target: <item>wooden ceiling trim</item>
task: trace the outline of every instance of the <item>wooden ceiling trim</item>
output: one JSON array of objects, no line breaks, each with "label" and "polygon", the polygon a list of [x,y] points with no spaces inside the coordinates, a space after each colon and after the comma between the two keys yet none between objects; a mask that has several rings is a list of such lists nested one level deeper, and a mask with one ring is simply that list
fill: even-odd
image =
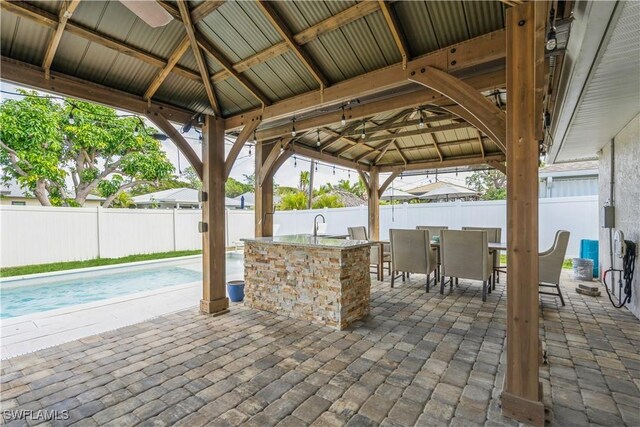
[{"label": "wooden ceiling trim", "polygon": [[299,144],[292,144],[287,148],[294,153],[299,155],[317,160],[322,161],[357,170],[369,171],[369,166],[361,163],[357,163],[343,158],[339,158],[329,154],[319,151],[320,150],[304,147]]},{"label": "wooden ceiling trim", "polygon": [[148,87],[143,97],[146,99],[151,99],[178,62],[186,52],[190,45],[190,41],[187,35],[185,36],[176,49],[172,53],[167,62],[164,68],[161,69]]},{"label": "wooden ceiling trim", "polygon": [[485,164],[490,161],[504,162],[507,159],[503,153],[491,154],[484,159],[478,156],[463,156],[449,157],[443,161],[435,160],[414,162],[410,162],[405,165],[380,165],[379,168],[380,173],[385,173],[397,171],[403,171],[420,170],[441,168],[450,167],[456,167],[480,164]]},{"label": "wooden ceiling trim", "polygon": [[[394,135],[394,138],[398,139],[403,137],[416,136],[420,135],[447,131],[468,128],[472,126],[466,122],[461,123],[456,123],[434,127],[427,127],[406,131],[400,132]],[[366,137],[362,142],[372,142],[384,140],[389,139],[388,135],[379,135],[377,136]]]},{"label": "wooden ceiling trim", "polygon": [[192,10],[191,13],[192,20],[195,25],[218,8],[225,3],[225,1],[211,0],[206,0],[201,3]]}]

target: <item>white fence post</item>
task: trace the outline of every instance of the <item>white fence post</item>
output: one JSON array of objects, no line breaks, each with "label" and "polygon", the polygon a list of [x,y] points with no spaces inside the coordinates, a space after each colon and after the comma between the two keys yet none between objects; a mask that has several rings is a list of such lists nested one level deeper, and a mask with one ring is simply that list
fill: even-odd
[{"label": "white fence post", "polygon": [[101,259],[102,251],[102,245],[103,241],[102,237],[103,219],[103,209],[101,206],[97,206],[96,210],[97,230],[97,257]]},{"label": "white fence post", "polygon": [[173,223],[173,250],[176,251],[177,249],[177,218],[178,210],[177,208],[173,208],[172,225]]}]

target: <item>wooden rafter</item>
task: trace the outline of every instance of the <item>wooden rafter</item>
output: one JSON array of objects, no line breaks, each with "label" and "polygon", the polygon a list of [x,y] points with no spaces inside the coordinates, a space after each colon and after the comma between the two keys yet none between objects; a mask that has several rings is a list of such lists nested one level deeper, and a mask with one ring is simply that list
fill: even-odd
[{"label": "wooden rafter", "polygon": [[[506,151],[506,114],[492,103],[487,100],[473,87],[448,73],[433,67],[428,66],[418,70],[412,69],[409,80],[423,85],[439,92],[459,105],[457,114],[480,129],[495,142],[502,151]],[[443,106],[442,108],[453,111],[450,107]]]},{"label": "wooden rafter", "polygon": [[[270,106],[263,109],[257,109],[228,117],[225,122],[228,131],[241,127],[251,115],[261,115],[265,124],[275,120],[301,114],[307,112],[339,105],[355,98],[362,98],[392,89],[407,85],[407,74],[401,62],[335,84],[322,90],[315,90],[277,102]],[[480,66],[489,64],[493,67],[505,58],[505,37],[504,30],[498,30],[491,33],[465,41],[414,59],[407,64],[407,69],[422,68],[428,66],[433,66],[451,73],[467,70],[463,79],[488,72]],[[400,108],[401,107],[387,107],[383,111]],[[338,119],[334,123],[340,121],[340,113],[338,110]],[[429,99],[425,101],[434,101]]]},{"label": "wooden rafter", "polygon": [[[472,139],[457,140],[444,142],[440,142],[439,145],[441,148],[448,147],[461,146],[459,145],[467,144],[471,145],[475,143],[477,139],[471,138]],[[403,153],[404,152],[421,151],[428,147],[428,145],[419,145],[417,146],[406,147],[402,148]],[[389,150],[395,150],[395,148],[389,148]],[[439,161],[439,156],[438,159]]]},{"label": "wooden rafter", "polygon": [[[389,131],[419,125],[419,119],[414,119],[401,122],[395,121],[391,123],[378,125],[370,128],[366,129],[367,134],[372,135],[384,131]],[[447,120],[451,120],[454,116],[450,114],[440,114],[442,115],[431,116],[425,117],[423,121],[425,124]],[[349,136],[355,135],[354,131],[344,135]]]},{"label": "wooden rafter", "polygon": [[[404,137],[421,135],[460,129],[469,128],[471,124],[464,122],[456,123],[434,127],[426,127],[407,131],[399,132],[393,136],[395,139]],[[390,137],[387,135],[378,135],[364,138],[362,141],[367,142],[372,142],[384,140],[388,139]]]},{"label": "wooden rafter", "polygon": [[191,44],[188,36],[185,36],[177,47],[172,53],[169,58],[166,65],[162,68],[148,87],[144,95],[144,99],[151,99],[156,92],[185,53]]},{"label": "wooden rafter", "polygon": [[331,138],[323,143],[318,149],[320,152],[324,152],[328,148],[340,141],[343,134],[347,133],[354,128],[358,126],[358,122],[353,122],[346,125],[340,132],[334,131],[335,133]]},{"label": "wooden rafter", "polygon": [[260,119],[258,119],[251,122],[244,127],[236,139],[229,152],[225,161],[225,181],[229,176],[232,168],[241,150],[245,144],[248,139],[253,135],[255,130],[260,123]]},{"label": "wooden rafter", "polygon": [[484,144],[482,140],[482,136],[479,130],[476,129],[477,134],[477,138],[482,156],[484,159],[485,155],[485,151]]},{"label": "wooden rafter", "polygon": [[183,123],[191,120],[194,112],[159,102],[149,102],[137,96],[53,71],[51,73],[51,79],[46,79],[43,70],[39,67],[2,56],[0,65],[3,80],[45,91],[56,93],[140,114],[147,114],[151,112],[162,111],[163,116],[172,122]]},{"label": "wooden rafter", "polygon": [[378,0],[380,8],[398,49],[401,55],[403,63],[406,69],[406,62],[410,59],[410,55],[406,40],[403,34],[394,12],[390,4],[384,0]]},{"label": "wooden rafter", "polygon": [[262,0],[257,0],[257,3],[264,14],[289,47],[309,72],[318,82],[321,86],[321,88],[329,86],[329,82],[328,80],[309,56],[300,46],[295,40],[291,31],[269,2]]},{"label": "wooden rafter", "polygon": [[[422,88],[412,92],[402,94],[376,101],[355,106],[345,111],[346,119],[350,121],[361,120],[382,113],[403,108],[416,108],[425,104],[442,102],[451,103],[447,98],[432,89]],[[338,107],[333,111],[319,114],[309,118],[296,120],[296,128],[302,130],[313,129],[341,122],[342,113]],[[479,91],[487,90],[497,87],[502,87],[505,83],[505,77],[504,70],[498,70],[470,77],[465,81]],[[258,140],[264,140],[285,136],[291,131],[288,123],[268,128],[257,133]],[[253,115],[249,115],[241,120],[242,126],[250,120]],[[332,85],[327,91],[336,87]],[[231,119],[227,119],[226,123],[230,123]],[[266,111],[274,106],[265,108]],[[232,126],[226,130],[236,127]]]},{"label": "wooden rafter", "polygon": [[395,139],[392,139],[387,142],[384,143],[383,146],[379,147],[380,150],[379,153],[373,161],[372,164],[377,164],[382,158],[386,153],[393,143],[394,143]]},{"label": "wooden rafter", "polygon": [[506,175],[506,167],[505,163],[496,161],[489,161],[487,164],[492,167]]},{"label": "wooden rafter", "polygon": [[75,11],[81,0],[71,0],[68,2],[64,1],[60,11],[57,26],[50,40],[43,60],[42,67],[45,71],[45,77],[48,79],[50,75],[50,67],[52,63],[59,44],[61,40],[66,25],[68,20]]},{"label": "wooden rafter", "polygon": [[[439,142],[437,137],[434,133],[430,133],[428,134],[432,141],[434,147],[440,159],[440,161],[444,161],[444,157],[438,144]],[[432,128],[431,127],[430,123],[426,123],[426,120],[423,125],[428,129]],[[422,111],[419,111],[419,114],[422,114]]]},{"label": "wooden rafter", "polygon": [[478,164],[486,164],[487,161],[505,161],[505,155],[501,153],[499,154],[493,154],[487,157],[488,160],[484,160],[477,156],[462,156],[450,157],[441,162],[437,159],[427,161],[409,162],[405,165],[380,165],[378,170],[382,173],[397,171],[404,171],[430,169],[449,167],[457,167]]},{"label": "wooden rafter", "polygon": [[194,56],[200,72],[201,76],[210,104],[216,115],[220,115],[221,111],[211,82],[209,78],[209,74],[208,67],[202,52],[199,47],[197,41],[194,27],[186,0],[178,0],[178,5],[184,26],[186,30]]},{"label": "wooden rafter", "polygon": [[396,150],[403,160],[403,161],[405,164],[409,163],[407,158],[402,149],[399,145],[397,139],[395,139],[392,141],[392,145],[395,146]]},{"label": "wooden rafter", "polygon": [[225,1],[211,0],[206,0],[201,3],[192,10],[191,15],[194,25],[200,21],[217,9],[226,2]]},{"label": "wooden rafter", "polygon": [[339,158],[329,154],[324,153],[319,150],[305,147],[299,144],[290,144],[288,148],[291,151],[296,154],[318,160],[354,169],[360,169],[368,171],[369,170],[369,166],[357,163],[343,158]]},{"label": "wooden rafter", "polygon": [[198,34],[196,37],[198,44],[205,52],[211,56],[231,75],[236,79],[251,93],[265,105],[271,105],[271,100],[267,97],[250,81],[246,77],[235,70],[232,63],[202,35]]}]

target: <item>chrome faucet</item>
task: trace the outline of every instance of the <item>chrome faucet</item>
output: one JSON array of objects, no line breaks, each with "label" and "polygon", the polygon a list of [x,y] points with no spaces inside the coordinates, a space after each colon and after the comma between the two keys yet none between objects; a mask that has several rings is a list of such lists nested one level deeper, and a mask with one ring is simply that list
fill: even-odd
[{"label": "chrome faucet", "polygon": [[318,227],[318,223],[317,221],[318,217],[321,217],[323,221],[323,223],[326,223],[325,217],[321,214],[319,214],[314,217],[314,230],[313,236],[316,237],[317,237]]}]

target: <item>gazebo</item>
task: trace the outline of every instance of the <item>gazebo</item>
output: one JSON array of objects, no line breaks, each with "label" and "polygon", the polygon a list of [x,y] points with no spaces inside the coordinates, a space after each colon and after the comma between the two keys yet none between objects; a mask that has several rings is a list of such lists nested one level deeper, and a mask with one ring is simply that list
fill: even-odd
[{"label": "gazebo", "polygon": [[[508,231],[507,368],[502,399],[502,414],[524,422],[543,425],[544,413],[538,367],[540,359],[538,279],[538,158],[548,144],[543,126],[549,126],[556,95],[571,2],[522,1],[462,2],[274,2],[176,1],[142,2],[130,10],[124,5],[136,2],[97,1],[29,2],[2,0],[2,80],[100,103],[145,116],[174,141],[202,179],[203,291],[200,310],[217,316],[228,312],[229,304],[225,293],[224,184],[243,145],[255,143],[256,173],[255,227],[257,236],[273,235],[273,175],[294,154],[356,170],[368,186],[368,218],[370,238],[378,240],[380,227],[379,196],[404,171],[451,168],[482,164],[501,170],[508,177]],[[201,159],[173,124],[202,127],[203,137]],[[166,26],[151,27],[151,16],[168,15]],[[225,159],[224,136],[236,137],[231,151]]]}]

